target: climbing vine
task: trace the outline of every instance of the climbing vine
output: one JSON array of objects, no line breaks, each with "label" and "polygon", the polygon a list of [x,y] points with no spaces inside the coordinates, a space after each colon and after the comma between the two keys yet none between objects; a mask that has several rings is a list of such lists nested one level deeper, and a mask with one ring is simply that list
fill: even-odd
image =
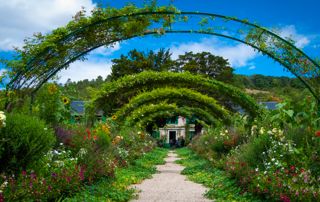
[{"label": "climbing vine", "polygon": [[138,122],[135,123],[135,125],[141,128],[142,128],[151,123],[154,123],[154,120],[157,120],[158,118],[169,117],[177,116],[179,115],[184,117],[185,118],[191,118],[189,119],[196,117],[197,122],[201,123],[202,126],[207,126],[205,127],[212,126],[216,126],[220,124],[220,121],[219,121],[214,117],[206,111],[200,108],[192,107],[178,107],[172,111],[161,111],[155,112],[146,117],[141,118]]},{"label": "climbing vine", "polygon": [[119,9],[113,8],[96,8],[87,16],[84,10],[80,11],[66,26],[58,28],[47,34],[38,33],[31,37],[25,40],[25,44],[21,49],[17,49],[16,56],[13,60],[7,61],[2,61],[7,67],[8,71],[1,78],[9,77],[10,82],[7,86],[7,91],[24,88],[33,88],[34,92],[36,91],[46,82],[62,69],[66,68],[73,62],[77,60],[84,60],[86,55],[91,51],[99,47],[104,46],[110,47],[116,42],[122,41],[130,38],[148,35],[160,36],[169,33],[186,33],[207,34],[227,38],[250,46],[283,65],[287,69],[300,79],[317,100],[320,100],[319,83],[320,68],[317,62],[295,46],[295,42],[291,39],[280,37],[278,34],[247,20],[242,20],[235,17],[225,16],[216,14],[196,12],[182,12],[172,6],[158,6],[154,3],[144,5],[144,7],[139,8],[131,4]]},{"label": "climbing vine", "polygon": [[118,118],[118,120],[122,120],[129,114],[134,110],[142,105],[150,103],[155,103],[160,102],[164,100],[168,103],[176,103],[179,107],[186,106],[191,106],[200,108],[205,109],[211,114],[215,116],[217,120],[222,120],[230,116],[230,113],[219,105],[218,105],[216,100],[212,98],[190,89],[182,88],[158,88],[160,89],[155,89],[149,92],[144,92],[134,97],[125,105],[117,111],[116,115]]},{"label": "climbing vine", "polygon": [[123,105],[129,102],[129,100],[143,91],[148,91],[154,88],[165,87],[176,88],[180,87],[192,89],[210,97],[215,97],[221,105],[230,104],[230,100],[235,105],[239,105],[249,113],[253,117],[259,116],[259,114],[263,113],[259,105],[249,96],[236,87],[214,80],[197,75],[192,75],[191,73],[157,72],[144,72],[134,75],[129,75],[121,78],[113,82],[109,82],[104,85],[102,89],[93,100],[92,107],[96,107],[104,109],[106,113],[112,114]]},{"label": "climbing vine", "polygon": [[[150,121],[154,120],[154,118],[158,117],[161,115],[165,115],[169,116],[176,115],[183,115],[191,118],[193,114],[197,114],[199,117],[199,119],[204,121],[211,125],[215,125],[218,123],[215,119],[211,114],[207,113],[202,113],[204,112],[200,109],[189,107],[183,107],[179,108],[176,104],[169,104],[165,102],[161,102],[163,103],[144,105],[140,107],[133,111],[130,115],[126,116],[125,123],[125,125],[133,126],[136,125],[142,127],[146,125],[142,125]],[[230,117],[225,117],[223,120],[225,124],[231,123],[230,122]]]}]

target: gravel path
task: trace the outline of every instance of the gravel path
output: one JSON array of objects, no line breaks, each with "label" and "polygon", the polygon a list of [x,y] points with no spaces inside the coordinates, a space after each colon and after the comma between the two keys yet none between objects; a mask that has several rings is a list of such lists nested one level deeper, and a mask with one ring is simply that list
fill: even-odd
[{"label": "gravel path", "polygon": [[155,201],[160,202],[160,201],[167,202],[179,201],[198,202],[204,202],[211,201],[201,196],[208,190],[203,186],[187,180],[185,176],[179,173],[184,169],[184,167],[175,163],[175,161],[179,159],[174,151],[170,151],[168,157],[164,160],[167,162],[163,165],[158,165],[157,167],[158,173],[154,174],[152,178],[145,180],[140,184],[132,186],[140,191],[138,200],[132,200],[136,202],[142,201],[155,202]]}]

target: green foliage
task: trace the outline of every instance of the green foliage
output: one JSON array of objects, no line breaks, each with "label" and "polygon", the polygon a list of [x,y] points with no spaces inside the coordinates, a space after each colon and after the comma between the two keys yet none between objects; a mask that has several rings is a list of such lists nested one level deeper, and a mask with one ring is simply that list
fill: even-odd
[{"label": "green foliage", "polygon": [[149,103],[153,103],[154,104],[165,100],[166,102],[175,103],[180,107],[186,106],[192,108],[196,107],[204,109],[218,120],[225,121],[226,124],[230,118],[229,112],[219,105],[215,99],[192,90],[184,88],[177,88],[173,89],[169,88],[160,88],[147,92],[141,93],[135,97],[132,98],[128,103],[118,110],[116,114],[119,120],[123,120],[125,116],[129,116],[130,113],[140,107]]},{"label": "green foliage", "polygon": [[81,200],[90,201],[128,201],[134,197],[135,190],[129,187],[129,185],[134,184],[141,183],[143,179],[150,178],[156,171],[155,165],[162,164],[164,163],[164,158],[167,154],[168,150],[164,149],[156,148],[156,149],[146,154],[140,158],[134,161],[132,164],[125,168],[117,168],[115,174],[115,178],[111,179],[104,179],[97,183],[89,186],[85,190],[73,197],[65,199],[64,201],[83,201]]},{"label": "green foliage", "polygon": [[261,201],[248,193],[243,193],[237,185],[236,181],[229,178],[225,172],[221,170],[214,168],[210,163],[210,162],[193,153],[190,149],[185,148],[181,149],[178,149],[177,152],[182,159],[177,162],[186,167],[182,172],[182,174],[186,175],[190,180],[195,182],[200,183],[209,188],[209,191],[204,195],[207,197],[216,201]]},{"label": "green foliage", "polygon": [[44,85],[38,93],[36,99],[36,103],[34,108],[33,106],[33,113],[34,113],[38,114],[41,119],[45,120],[47,124],[50,124],[55,125],[60,122],[67,118],[67,109],[69,109],[69,102],[70,102],[69,98],[63,96],[59,88],[56,84],[52,83],[47,83],[49,84]]},{"label": "green foliage", "polygon": [[146,53],[137,51],[136,49],[129,51],[128,56],[121,55],[119,59],[113,59],[112,62],[113,62],[111,75],[107,77],[112,80],[115,80],[123,76],[128,75],[135,74],[139,73],[143,71],[158,71],[156,72],[164,71],[168,71],[174,66],[174,62],[171,58],[171,54],[168,50],[160,49],[159,52],[155,53],[152,50]]},{"label": "green foliage", "polygon": [[[242,190],[256,194],[269,201],[276,200],[289,201],[313,201],[319,196],[320,190],[316,179],[320,172],[319,167],[320,152],[319,148],[320,140],[320,129],[319,119],[315,110],[316,104],[309,96],[306,99],[294,105],[298,107],[293,108],[289,103],[281,103],[277,109],[267,113],[259,119],[255,120],[250,130],[242,127],[247,124],[244,120],[235,120],[234,127],[235,131],[241,131],[239,137],[239,144],[235,147],[231,147],[231,150],[226,150],[225,144],[228,139],[225,135],[218,135],[218,131],[211,135],[205,134],[192,140],[191,148],[199,154],[209,160],[214,165],[224,169],[231,177],[235,178]],[[225,155],[217,155],[222,153]]]},{"label": "green foliage", "polygon": [[155,72],[142,72],[141,74],[126,76],[119,79],[117,81],[106,83],[101,91],[97,95],[92,104],[93,107],[102,108],[106,113],[110,113],[114,109],[119,107],[128,102],[128,100],[139,93],[143,90],[146,91],[154,88],[166,86],[167,87],[182,87],[192,89],[218,99],[221,104],[226,104],[227,100],[231,100],[232,102],[241,106],[253,117],[260,115],[263,111],[254,100],[245,93],[238,89],[230,85],[214,80],[191,74],[192,73],[183,73],[163,72],[159,73]]},{"label": "green foliage", "polygon": [[249,143],[244,145],[241,147],[241,151],[239,151],[239,156],[236,158],[240,161],[238,162],[243,162],[247,164],[252,167],[254,167],[259,164],[260,164],[265,160],[263,156],[261,155],[264,151],[265,153],[271,145],[271,141],[268,134],[262,134],[257,137],[253,137],[251,141],[249,139]]},{"label": "green foliage", "polygon": [[212,55],[211,53],[207,52],[195,53],[191,52],[187,52],[183,55],[179,55],[179,57],[176,61],[176,66],[174,70],[178,72],[183,72],[187,71],[194,74],[200,74],[208,76],[210,78],[229,83],[232,81],[233,74],[233,70],[229,65],[229,64],[227,60],[219,56]]},{"label": "green foliage", "polygon": [[[173,26],[175,23],[180,26],[188,21],[188,16],[196,16],[200,18],[199,22],[200,26],[195,23],[191,23],[193,32],[188,29],[190,33],[205,33],[226,37],[251,46],[266,55],[279,62],[285,67],[296,75],[304,79],[305,83],[309,84],[310,89],[316,98],[319,93],[318,71],[319,67],[318,62],[305,55],[302,51],[295,47],[292,39],[284,39],[274,33],[247,20],[242,20],[232,17],[210,14],[196,12],[192,13],[182,13],[172,6],[168,6],[158,7],[155,3],[139,8],[131,4],[119,9],[113,8],[97,8],[92,11],[91,15],[86,15],[84,10],[77,13],[73,20],[63,27],[58,28],[45,35],[38,33],[26,40],[22,49],[17,49],[17,55],[13,60],[4,62],[8,69],[13,70],[8,72],[8,76],[12,81],[10,88],[15,89],[20,89],[26,86],[33,87],[39,87],[61,69],[67,68],[70,63],[78,59],[84,60],[88,51],[104,45],[111,46],[116,42],[134,37],[152,34],[158,36],[166,33],[166,29],[174,30]],[[205,64],[205,63],[216,64],[210,55],[207,58],[208,53],[195,54],[197,59],[190,62],[188,57],[192,55],[188,53],[182,61],[186,60],[184,67],[193,72],[199,72],[208,74],[214,66]],[[222,22],[217,26],[213,26],[210,22],[218,19]],[[234,23],[240,24],[239,29],[234,29]],[[222,24],[230,24],[230,28]],[[198,68],[194,65],[195,61],[198,65]],[[162,56],[158,56],[155,58],[162,58]],[[153,28],[155,24],[157,28]],[[128,61],[129,59],[122,58]],[[150,63],[152,64],[156,59]],[[149,65],[150,61],[146,63]]]},{"label": "green foliage", "polygon": [[0,138],[2,141],[0,146],[4,149],[3,150],[0,157],[1,161],[0,172],[18,172],[27,167],[31,163],[32,163],[40,158],[47,152],[51,149],[56,140],[54,136],[53,131],[45,125],[45,123],[37,118],[25,115],[19,114],[7,114],[6,126],[0,130]]},{"label": "green foliage", "polygon": [[143,127],[148,126],[148,124],[153,124],[154,128],[153,129],[157,127],[163,127],[163,124],[156,121],[154,120],[161,120],[168,117],[176,116],[180,115],[186,118],[194,118],[195,115],[197,117],[195,121],[201,122],[202,126],[211,126],[218,125],[219,121],[217,120],[204,110],[200,108],[191,107],[178,107],[180,108],[171,109],[170,111],[164,110],[160,110],[151,114],[146,117],[142,117],[139,121],[134,124],[138,126]]}]

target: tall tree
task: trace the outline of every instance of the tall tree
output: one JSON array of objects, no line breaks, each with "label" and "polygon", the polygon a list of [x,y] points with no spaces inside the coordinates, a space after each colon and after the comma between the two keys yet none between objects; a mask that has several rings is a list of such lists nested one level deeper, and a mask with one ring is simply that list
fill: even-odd
[{"label": "tall tree", "polygon": [[195,53],[191,52],[187,52],[183,55],[179,55],[179,57],[176,61],[176,64],[175,71],[181,72],[188,71],[192,73],[198,74],[202,74],[207,75],[211,78],[219,80],[226,82],[230,82],[232,80],[233,74],[233,70],[230,66],[228,61],[225,59],[219,56],[212,55],[211,53],[207,52]]},{"label": "tall tree", "polygon": [[109,79],[114,80],[119,78],[125,75],[135,74],[144,71],[148,70],[157,71],[169,71],[172,66],[173,66],[174,62],[171,58],[171,54],[168,50],[160,49],[160,51],[156,53],[150,51],[146,53],[137,51],[135,48],[134,50],[130,51],[127,56],[121,55],[119,59],[113,59],[112,71]]}]

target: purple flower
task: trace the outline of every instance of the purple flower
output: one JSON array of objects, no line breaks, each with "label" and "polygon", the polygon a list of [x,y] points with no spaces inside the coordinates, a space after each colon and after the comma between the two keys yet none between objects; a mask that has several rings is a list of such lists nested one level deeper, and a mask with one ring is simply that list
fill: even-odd
[{"label": "purple flower", "polygon": [[36,179],[36,174],[35,173],[31,173],[30,176],[31,179]]}]

